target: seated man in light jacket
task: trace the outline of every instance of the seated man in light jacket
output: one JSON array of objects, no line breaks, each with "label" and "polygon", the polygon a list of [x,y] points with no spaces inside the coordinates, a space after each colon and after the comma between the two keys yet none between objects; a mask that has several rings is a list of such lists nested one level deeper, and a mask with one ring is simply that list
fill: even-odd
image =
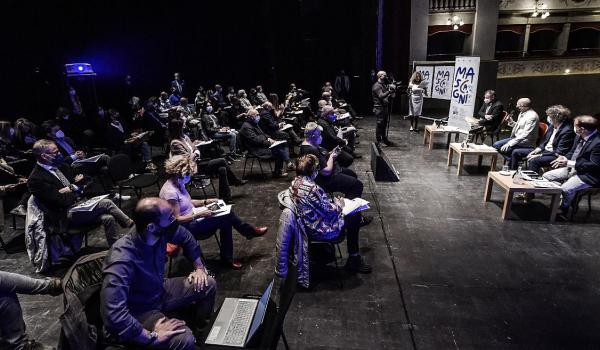
[{"label": "seated man in light jacket", "polygon": [[516,106],[520,112],[517,121],[513,121],[512,116],[509,120],[508,125],[513,128],[510,137],[495,142],[493,146],[509,163],[511,169],[516,169],[518,166],[518,158],[511,156],[515,150],[522,149],[532,150],[535,148],[539,129],[539,116],[531,107],[531,100],[528,98],[522,98],[517,101]]}]

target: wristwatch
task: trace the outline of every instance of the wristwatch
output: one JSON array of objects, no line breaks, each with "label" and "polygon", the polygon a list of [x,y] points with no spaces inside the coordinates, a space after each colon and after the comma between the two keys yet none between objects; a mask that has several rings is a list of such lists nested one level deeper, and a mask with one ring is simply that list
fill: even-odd
[{"label": "wristwatch", "polygon": [[145,345],[150,345],[154,343],[158,338],[158,333],[156,331],[152,331],[150,334],[150,341]]}]

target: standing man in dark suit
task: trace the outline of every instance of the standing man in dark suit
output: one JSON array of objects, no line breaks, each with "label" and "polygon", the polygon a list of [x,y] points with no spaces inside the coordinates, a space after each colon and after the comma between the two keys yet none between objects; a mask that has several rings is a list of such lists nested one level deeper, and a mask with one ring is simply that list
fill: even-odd
[{"label": "standing man in dark suit", "polygon": [[377,144],[383,143],[388,146],[395,146],[395,144],[388,139],[386,133],[388,124],[390,97],[394,97],[395,86],[389,86],[387,82],[387,75],[385,71],[379,71],[377,74],[377,80],[372,87],[373,111],[377,121],[376,128],[376,138]]},{"label": "standing man in dark suit", "polygon": [[180,78],[180,73],[175,72],[177,73],[174,73],[174,79],[171,83],[171,87],[173,92],[176,96],[183,96],[185,81]]},{"label": "standing man in dark suit", "polygon": [[[541,167],[549,166],[557,157],[566,155],[571,149],[575,138],[575,134],[573,130],[573,125],[570,119],[570,110],[562,105],[555,105],[549,107],[546,111],[548,119],[549,127],[547,131],[543,142],[535,149],[526,155],[528,162],[528,168],[533,171],[538,172]],[[514,157],[515,154],[518,150],[513,153]]]},{"label": "standing man in dark suit", "polygon": [[294,169],[293,163],[290,162],[288,145],[285,142],[272,148],[269,147],[276,141],[263,132],[263,130],[259,127],[260,117],[256,109],[250,109],[247,113],[246,120],[243,124],[240,133],[244,145],[250,153],[256,155],[257,157],[267,159],[273,157],[275,161],[274,177],[286,177],[288,174],[283,168],[285,162],[289,171]]},{"label": "standing man in dark suit", "polygon": [[107,242],[110,247],[119,237],[119,233],[116,226],[117,221],[123,227],[129,227],[133,226],[133,221],[116,206],[111,200],[103,199],[90,211],[75,211],[71,210],[83,195],[83,183],[84,177],[80,174],[75,176],[69,166],[63,163],[64,158],[54,141],[42,139],[37,141],[33,147],[33,153],[36,158],[37,162],[27,181],[27,186],[32,195],[48,210],[52,212],[52,217],[64,218],[58,223],[65,228],[70,224],[75,225],[84,225],[99,220],[104,226]]},{"label": "standing man in dark suit", "polygon": [[485,131],[492,131],[497,129],[500,124],[502,120],[502,116],[504,109],[503,103],[496,98],[496,94],[494,90],[486,90],[484,96],[484,102],[474,118],[478,119],[478,120],[475,126],[483,126],[485,129]]},{"label": "standing man in dark suit", "polygon": [[598,120],[590,116],[585,115],[575,118],[574,125],[574,130],[577,135],[574,144],[569,153],[564,156],[560,156],[550,164],[556,169],[544,173],[543,177],[548,180],[562,183],[561,187],[562,193],[561,214],[566,215],[572,200],[578,191],[591,187],[600,187],[600,136],[598,130]]}]

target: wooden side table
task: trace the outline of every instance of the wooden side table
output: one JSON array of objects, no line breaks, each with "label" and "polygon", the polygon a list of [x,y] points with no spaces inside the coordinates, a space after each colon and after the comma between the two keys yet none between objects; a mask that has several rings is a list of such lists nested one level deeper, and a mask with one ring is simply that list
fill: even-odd
[{"label": "wooden side table", "polygon": [[437,134],[441,134],[449,136],[447,142],[447,148],[450,141],[450,139],[453,133],[455,136],[455,141],[458,141],[458,137],[461,132],[460,130],[453,128],[449,128],[445,126],[437,127],[435,124],[425,125],[424,133],[423,144],[427,144],[430,151],[433,147],[433,137]]},{"label": "wooden side table", "polygon": [[483,156],[491,156],[491,171],[495,171],[498,157],[498,152],[493,148],[489,146],[483,145],[468,144],[468,147],[464,149],[461,148],[461,143],[451,143],[449,148],[448,155],[447,165],[448,167],[452,165],[452,162],[454,153],[457,153],[459,157],[458,161],[457,176],[461,176],[463,171],[464,161],[465,155],[474,155],[478,156],[478,168],[481,168]]},{"label": "wooden side table", "polygon": [[506,220],[509,214],[513,198],[515,192],[533,193],[540,194],[547,194],[552,195],[552,198],[550,208],[550,216],[549,220],[552,224],[555,220],[560,200],[561,188],[538,188],[528,183],[522,184],[517,184],[513,183],[512,176],[504,176],[495,171],[488,172],[488,176],[484,196],[484,203],[490,201],[492,189],[494,183],[501,187],[505,192],[504,202],[502,212],[502,218]]}]

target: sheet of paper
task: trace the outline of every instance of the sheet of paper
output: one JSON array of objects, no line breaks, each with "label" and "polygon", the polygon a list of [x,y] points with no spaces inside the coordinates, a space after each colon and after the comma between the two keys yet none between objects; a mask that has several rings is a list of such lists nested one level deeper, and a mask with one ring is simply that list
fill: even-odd
[{"label": "sheet of paper", "polygon": [[279,141],[275,141],[272,145],[271,144],[269,148],[273,148],[278,146],[282,144],[288,142],[285,140],[281,140]]},{"label": "sheet of paper", "polygon": [[370,208],[369,206],[369,202],[361,198],[356,198],[352,200],[345,198],[344,199],[344,207],[342,213],[343,211],[344,217],[345,216],[352,213],[365,210]]}]

